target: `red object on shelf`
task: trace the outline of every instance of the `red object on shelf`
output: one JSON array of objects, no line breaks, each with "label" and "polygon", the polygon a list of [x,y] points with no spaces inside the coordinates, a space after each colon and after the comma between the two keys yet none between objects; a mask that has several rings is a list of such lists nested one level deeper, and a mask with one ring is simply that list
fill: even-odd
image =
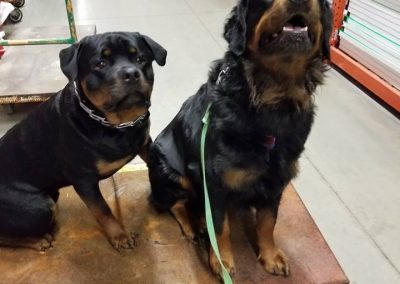
[{"label": "red object on shelf", "polygon": [[3,46],[0,46],[0,58],[5,54],[5,50]]},{"label": "red object on shelf", "polygon": [[332,3],[333,23],[333,29],[330,41],[331,46],[335,46],[337,47],[339,43],[339,32],[343,25],[344,10],[346,6],[346,0],[334,0]]},{"label": "red object on shelf", "polygon": [[333,23],[333,30],[330,43],[331,43],[331,62],[347,73],[361,84],[396,110],[400,112],[400,90],[394,87],[386,81],[377,75],[372,71],[345,53],[340,48],[340,40],[339,31],[343,24],[344,10],[346,6],[346,0],[334,0],[332,4],[333,16],[334,16]]}]

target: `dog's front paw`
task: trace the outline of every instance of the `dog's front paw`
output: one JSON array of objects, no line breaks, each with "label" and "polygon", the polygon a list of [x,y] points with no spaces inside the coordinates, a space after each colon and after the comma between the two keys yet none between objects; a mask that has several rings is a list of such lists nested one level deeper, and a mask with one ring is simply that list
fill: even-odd
[{"label": "dog's front paw", "polygon": [[127,234],[118,223],[113,223],[115,224],[111,225],[106,228],[106,232],[108,239],[110,243],[116,250],[121,251],[121,249],[132,249],[136,247],[137,245],[137,239],[138,235],[136,234]]},{"label": "dog's front paw", "polygon": [[137,234],[134,233],[128,234],[122,231],[121,233],[110,236],[108,236],[108,238],[111,244],[116,250],[121,251],[121,249],[132,249],[136,247],[137,245]]},{"label": "dog's front paw", "polygon": [[[235,266],[233,256],[230,251],[223,254],[225,255],[221,255],[221,259],[224,266],[227,271],[230,275],[232,277],[234,277],[235,273]],[[211,248],[210,249],[209,263],[213,272],[220,277],[221,277],[222,273],[222,268],[215,254]]]},{"label": "dog's front paw", "polygon": [[276,275],[287,277],[289,276],[289,267],[288,260],[285,254],[281,250],[274,247],[273,249],[269,250],[266,251],[261,254],[260,253],[259,259],[265,270],[271,274]]}]

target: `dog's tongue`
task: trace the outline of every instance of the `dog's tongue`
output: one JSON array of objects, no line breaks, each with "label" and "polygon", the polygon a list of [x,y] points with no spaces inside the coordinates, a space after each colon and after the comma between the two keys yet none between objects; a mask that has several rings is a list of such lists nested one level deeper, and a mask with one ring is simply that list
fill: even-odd
[{"label": "dog's tongue", "polygon": [[287,24],[283,27],[283,31],[292,32],[297,33],[306,32],[308,31],[308,27],[307,26],[303,27],[299,26],[292,26],[294,25],[287,23],[289,24]]}]

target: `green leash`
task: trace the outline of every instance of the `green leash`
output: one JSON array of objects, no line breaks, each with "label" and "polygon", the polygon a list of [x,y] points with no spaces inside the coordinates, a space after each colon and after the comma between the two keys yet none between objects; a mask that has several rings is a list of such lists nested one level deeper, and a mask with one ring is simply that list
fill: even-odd
[{"label": "green leash", "polygon": [[225,284],[232,284],[233,282],[228,272],[222,263],[217,242],[212,214],[206,179],[205,164],[205,152],[204,154],[205,146],[205,141],[208,128],[209,124],[209,117],[210,113],[211,103],[210,103],[207,108],[206,112],[202,120],[203,125],[202,129],[201,138],[200,152],[201,156],[201,162],[203,178],[203,182],[205,203],[205,212],[207,228],[208,233],[211,245],[213,249],[222,268],[222,277]]}]

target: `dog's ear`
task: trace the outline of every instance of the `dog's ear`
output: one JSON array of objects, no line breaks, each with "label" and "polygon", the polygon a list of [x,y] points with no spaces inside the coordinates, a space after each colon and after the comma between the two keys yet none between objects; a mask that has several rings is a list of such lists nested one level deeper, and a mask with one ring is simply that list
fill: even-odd
[{"label": "dog's ear", "polygon": [[322,57],[323,60],[329,60],[330,58],[330,41],[332,30],[332,13],[330,5],[327,0],[322,0],[321,2],[320,0],[321,10],[321,20],[323,31],[321,47]]},{"label": "dog's ear", "polygon": [[80,43],[75,43],[69,47],[64,49],[60,51],[59,55],[60,61],[60,65],[61,69],[64,74],[69,80],[70,81],[72,81],[76,79],[78,75],[78,56]]},{"label": "dog's ear", "polygon": [[233,9],[230,16],[225,25],[224,32],[224,37],[227,41],[229,45],[229,50],[235,54],[239,56],[245,52],[247,40],[246,36],[247,34],[247,27],[246,20],[248,8],[248,4],[249,0],[240,0],[237,5]]},{"label": "dog's ear", "polygon": [[145,35],[141,35],[142,38],[151,51],[154,57],[154,58],[158,65],[163,66],[166,64],[167,51],[159,44],[149,37]]}]

